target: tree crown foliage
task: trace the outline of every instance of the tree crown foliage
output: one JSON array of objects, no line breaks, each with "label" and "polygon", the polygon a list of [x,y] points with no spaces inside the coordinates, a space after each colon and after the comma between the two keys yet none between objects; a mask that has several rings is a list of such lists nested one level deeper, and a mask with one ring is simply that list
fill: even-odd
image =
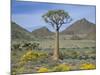
[{"label": "tree crown foliage", "polygon": [[62,25],[68,23],[72,20],[70,16],[69,17],[69,13],[64,11],[65,10],[51,10],[49,11],[45,14],[42,16],[44,18],[45,22],[50,24],[50,26],[51,24],[53,28],[57,30],[59,30]]}]

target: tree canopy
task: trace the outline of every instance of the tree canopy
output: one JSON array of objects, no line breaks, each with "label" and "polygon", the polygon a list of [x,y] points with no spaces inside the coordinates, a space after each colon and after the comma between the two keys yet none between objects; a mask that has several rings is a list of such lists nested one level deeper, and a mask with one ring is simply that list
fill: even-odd
[{"label": "tree canopy", "polygon": [[51,24],[53,28],[57,30],[59,30],[62,25],[68,23],[72,20],[70,16],[69,17],[69,13],[64,11],[65,10],[51,10],[49,11],[45,14],[42,16],[44,18],[45,22],[50,24],[50,26]]}]

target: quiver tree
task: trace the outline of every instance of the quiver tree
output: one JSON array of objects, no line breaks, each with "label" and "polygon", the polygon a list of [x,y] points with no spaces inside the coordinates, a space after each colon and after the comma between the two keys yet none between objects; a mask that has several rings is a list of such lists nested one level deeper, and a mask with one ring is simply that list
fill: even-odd
[{"label": "quiver tree", "polygon": [[65,12],[64,10],[51,10],[49,11],[42,16],[46,23],[50,24],[53,28],[55,31],[56,38],[55,36],[56,40],[55,38],[55,48],[53,54],[53,60],[58,60],[60,56],[59,53],[59,31],[62,25],[68,23],[70,23],[72,19],[70,17],[68,13],[69,12]]}]

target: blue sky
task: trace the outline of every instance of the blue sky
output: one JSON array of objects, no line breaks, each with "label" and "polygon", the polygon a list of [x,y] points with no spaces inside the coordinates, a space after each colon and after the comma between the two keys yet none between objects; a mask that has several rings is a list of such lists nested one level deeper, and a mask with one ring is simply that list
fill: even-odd
[{"label": "blue sky", "polygon": [[[85,18],[89,21],[93,23],[95,23],[95,6],[77,5],[66,4],[62,4],[46,3],[31,2],[25,1],[27,2],[22,1],[18,1],[12,0],[12,6],[11,11],[12,9],[11,13],[12,11],[12,21],[16,22],[18,24],[29,31],[34,31],[32,30],[37,29],[41,27],[45,26],[51,30],[52,31],[53,31],[52,27],[43,21],[45,20],[42,19],[42,15],[48,11],[51,10],[55,10],[60,9],[64,10],[69,13],[73,20],[72,23],[80,19]],[[63,30],[70,25],[72,24],[70,23],[71,24],[66,24],[61,27],[61,30]]]}]

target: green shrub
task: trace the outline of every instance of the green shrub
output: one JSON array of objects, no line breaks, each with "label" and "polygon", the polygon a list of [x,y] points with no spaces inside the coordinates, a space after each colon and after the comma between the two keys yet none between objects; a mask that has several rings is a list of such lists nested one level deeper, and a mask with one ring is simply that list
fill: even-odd
[{"label": "green shrub", "polygon": [[79,55],[77,51],[62,51],[61,53],[61,57],[65,59],[72,58],[72,59],[76,59]]},{"label": "green shrub", "polygon": [[21,58],[21,61],[25,61],[25,62],[29,61],[36,60],[44,58],[48,57],[47,56],[47,54],[43,52],[33,51],[28,51],[28,52],[24,54]]},{"label": "green shrub", "polygon": [[17,72],[21,74],[22,73],[24,72],[25,68],[23,67],[19,68],[18,68]]},{"label": "green shrub", "polygon": [[81,69],[87,69],[85,70],[95,69],[97,67],[93,64],[89,63],[85,63],[81,65],[80,68]]},{"label": "green shrub", "polygon": [[71,70],[70,66],[65,64],[59,64],[59,65],[54,67],[53,70],[54,71],[58,72],[59,71],[67,71]]},{"label": "green shrub", "polygon": [[11,75],[16,75],[16,72],[12,72]]},{"label": "green shrub", "polygon": [[40,69],[36,72],[44,73],[50,71],[46,68],[43,67],[39,68]]}]

